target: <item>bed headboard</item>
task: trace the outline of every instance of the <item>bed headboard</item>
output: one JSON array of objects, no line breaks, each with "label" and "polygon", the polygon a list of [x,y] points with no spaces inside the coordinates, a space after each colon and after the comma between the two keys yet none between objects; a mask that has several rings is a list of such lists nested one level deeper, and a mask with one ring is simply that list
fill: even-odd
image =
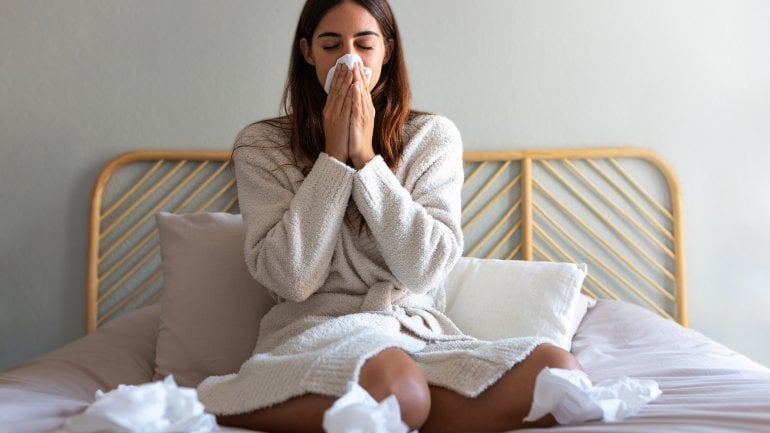
[{"label": "bed headboard", "polygon": [[[678,182],[667,163],[647,149],[624,147],[541,150],[473,151],[464,153],[463,222],[466,256],[507,259],[585,262],[590,270],[583,287],[584,294],[597,298],[623,299],[650,308],[663,316],[687,325],[686,286],[683,225]],[[236,188],[228,150],[147,150],[124,153],[111,161],[101,170],[94,187],[90,212],[86,305],[86,328],[88,332],[124,312],[159,301],[163,285],[157,232],[153,215],[160,211],[183,213],[207,211],[238,212]]]}]

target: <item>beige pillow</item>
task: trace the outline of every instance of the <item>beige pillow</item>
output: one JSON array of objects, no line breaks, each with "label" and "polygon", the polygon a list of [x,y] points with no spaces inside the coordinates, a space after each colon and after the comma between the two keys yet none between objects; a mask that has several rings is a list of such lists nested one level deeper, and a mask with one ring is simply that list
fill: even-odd
[{"label": "beige pillow", "polygon": [[155,217],[159,232],[163,274],[165,282],[156,352],[156,380],[172,373],[179,385],[193,387],[208,376],[237,372],[242,364],[252,353],[256,342],[260,320],[274,304],[268,292],[251,277],[244,262],[244,231],[241,216],[225,213],[208,213],[180,214],[160,213]]},{"label": "beige pillow", "polygon": [[569,350],[573,336],[588,307],[588,298],[579,293],[588,268],[582,264],[484,259],[462,257],[444,282],[447,293],[447,304],[446,313],[462,331],[469,335],[486,340],[525,336],[545,336],[559,346]]}]

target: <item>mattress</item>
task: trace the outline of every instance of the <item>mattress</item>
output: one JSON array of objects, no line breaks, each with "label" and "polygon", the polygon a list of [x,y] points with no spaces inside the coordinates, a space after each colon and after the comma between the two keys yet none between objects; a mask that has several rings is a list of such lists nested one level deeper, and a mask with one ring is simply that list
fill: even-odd
[{"label": "mattress", "polygon": [[[770,370],[699,333],[633,304],[621,301],[600,300],[586,314],[573,341],[572,350],[594,383],[623,376],[657,380],[663,393],[637,415],[617,423],[592,422],[576,425],[556,426],[546,430],[553,432],[691,432],[695,433],[770,432]],[[0,432],[17,433],[63,432],[65,419],[84,410],[93,399],[96,390],[110,390],[121,384],[136,384],[152,381],[160,306],[150,306],[133,311],[107,323],[91,334],[39,358],[14,366],[0,374]],[[243,430],[222,428],[234,433]]]}]

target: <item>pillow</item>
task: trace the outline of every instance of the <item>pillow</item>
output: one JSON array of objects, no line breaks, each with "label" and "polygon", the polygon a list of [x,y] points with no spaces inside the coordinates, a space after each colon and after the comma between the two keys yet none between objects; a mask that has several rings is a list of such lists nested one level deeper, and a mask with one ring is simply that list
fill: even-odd
[{"label": "pillow", "polygon": [[160,213],[155,217],[159,233],[163,275],[165,283],[156,351],[155,380],[172,373],[179,386],[194,387],[209,375],[221,375],[237,372],[244,361],[250,357],[255,346],[261,318],[275,304],[268,292],[251,277],[245,265],[243,250],[245,235],[241,216],[225,213],[208,213],[180,214]]},{"label": "pillow", "polygon": [[562,348],[569,350],[572,338],[588,306],[587,297],[581,298],[580,289],[587,272],[587,266],[583,264],[483,259],[462,257],[446,279],[447,303],[446,315],[465,333],[480,339],[489,340],[525,336],[539,336],[546,337]]},{"label": "pillow", "polygon": [[[588,296],[581,292],[578,296],[577,304],[573,318],[567,330],[567,336],[569,336],[570,344],[572,339],[577,332],[588,310],[597,304],[597,299]],[[569,345],[566,347],[569,349]]]}]

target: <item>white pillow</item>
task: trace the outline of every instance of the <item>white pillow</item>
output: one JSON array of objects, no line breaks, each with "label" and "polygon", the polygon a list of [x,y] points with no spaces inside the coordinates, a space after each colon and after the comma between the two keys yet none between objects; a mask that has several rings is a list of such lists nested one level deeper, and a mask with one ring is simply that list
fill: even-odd
[{"label": "white pillow", "polygon": [[446,314],[466,334],[485,340],[493,340],[524,336],[539,336],[546,337],[562,348],[569,350],[572,338],[589,304],[586,297],[581,297],[580,289],[587,272],[586,264],[484,259],[462,257],[446,279],[447,303]]}]

